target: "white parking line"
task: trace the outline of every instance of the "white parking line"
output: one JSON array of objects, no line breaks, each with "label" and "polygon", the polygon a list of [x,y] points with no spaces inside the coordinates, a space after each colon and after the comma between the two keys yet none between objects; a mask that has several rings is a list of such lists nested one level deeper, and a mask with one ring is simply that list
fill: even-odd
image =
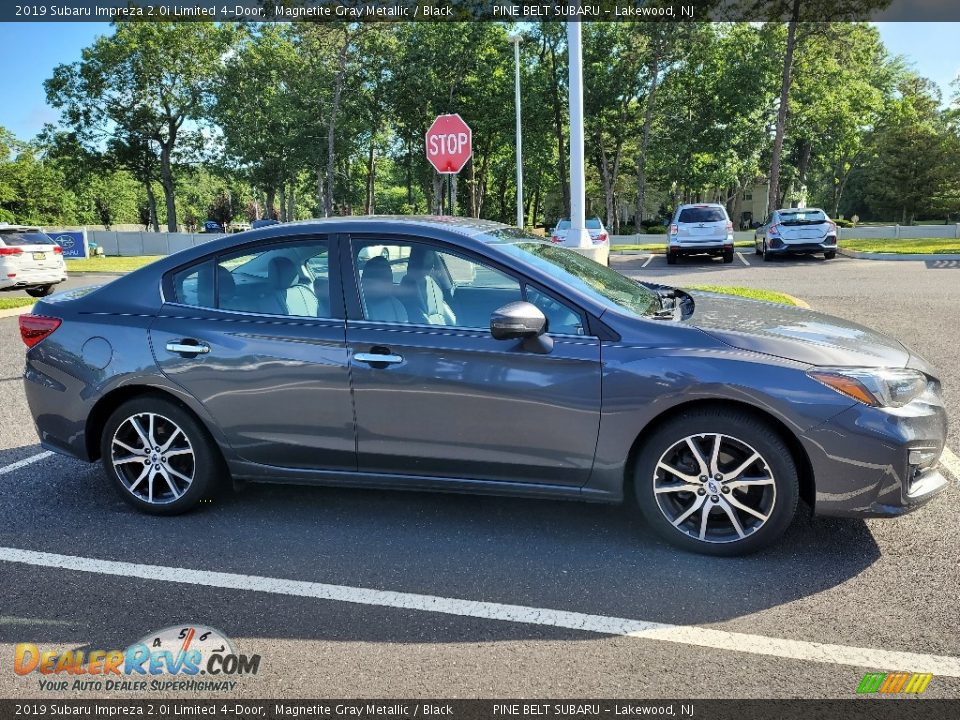
[{"label": "white parking line", "polygon": [[960,483],[960,458],[948,448],[945,447],[941,455],[940,464],[953,476],[954,480]]},{"label": "white parking line", "polygon": [[741,252],[736,253],[742,263],[746,266],[750,266],[750,263],[749,263]]},{"label": "white parking line", "polygon": [[648,256],[646,261],[645,261],[641,267],[644,268],[653,260],[654,256],[653,254],[652,254]]},{"label": "white parking line", "polygon": [[50,451],[45,451],[0,468],[0,475],[3,475],[42,460],[54,455],[54,453]]},{"label": "white parking line", "polygon": [[856,667],[932,673],[941,676],[960,677],[960,658],[926,654],[854,647],[784,639],[691,626],[685,626],[532,607],[267,577],[121,562],[0,547],[0,561],[98,574],[318,599],[515,623],[555,627],[593,633],[672,643],[759,655]]}]

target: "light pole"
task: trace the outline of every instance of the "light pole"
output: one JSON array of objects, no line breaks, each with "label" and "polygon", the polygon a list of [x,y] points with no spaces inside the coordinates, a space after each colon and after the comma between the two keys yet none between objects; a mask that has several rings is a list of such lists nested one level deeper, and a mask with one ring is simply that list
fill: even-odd
[{"label": "light pole", "polygon": [[514,45],[515,69],[515,88],[516,142],[516,174],[517,196],[517,227],[523,230],[524,224],[523,195],[522,182],[521,113],[520,78],[520,56],[519,45],[523,37],[518,34],[511,34],[508,39]]},{"label": "light pole", "polygon": [[583,98],[582,62],[581,23],[576,21],[567,21],[567,32],[569,63],[570,170],[571,226],[567,236],[568,240],[576,240],[576,246],[580,248],[593,248],[590,236],[585,227],[585,194],[584,149]]}]

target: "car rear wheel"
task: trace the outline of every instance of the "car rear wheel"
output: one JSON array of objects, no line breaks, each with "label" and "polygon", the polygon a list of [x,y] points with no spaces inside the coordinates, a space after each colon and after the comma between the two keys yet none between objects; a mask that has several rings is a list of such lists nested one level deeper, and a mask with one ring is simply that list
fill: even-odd
[{"label": "car rear wheel", "polygon": [[44,285],[39,287],[27,288],[26,290],[27,294],[33,297],[39,298],[49,296],[53,291],[53,285]]},{"label": "car rear wheel", "polygon": [[783,534],[793,519],[798,501],[798,473],[790,451],[777,432],[766,422],[742,411],[718,408],[688,411],[667,422],[646,441],[638,458],[634,480],[636,498],[644,516],[658,534],[683,549],[706,554],[728,556],[751,553],[769,545]]},{"label": "car rear wheel", "polygon": [[734,253],[731,249],[731,251],[725,251],[722,256],[723,263],[732,263],[734,258]]},{"label": "car rear wheel", "polygon": [[762,253],[760,245],[755,241],[755,254],[758,256],[762,255],[764,253]]},{"label": "car rear wheel", "polygon": [[824,256],[825,260],[830,260],[835,258],[836,256],[836,251],[825,251]]},{"label": "car rear wheel", "polygon": [[673,252],[667,251],[667,263],[671,265],[676,264],[677,260],[677,254]]},{"label": "car rear wheel", "polygon": [[768,251],[767,244],[764,239],[762,247],[762,251],[763,261],[768,262],[772,260],[772,257]]},{"label": "car rear wheel", "polygon": [[103,466],[123,499],[137,509],[151,514],[174,515],[192,509],[212,490],[219,476],[223,474],[222,460],[206,431],[189,412],[170,400],[152,395],[130,399],[115,410],[106,423],[101,440],[101,453]]}]

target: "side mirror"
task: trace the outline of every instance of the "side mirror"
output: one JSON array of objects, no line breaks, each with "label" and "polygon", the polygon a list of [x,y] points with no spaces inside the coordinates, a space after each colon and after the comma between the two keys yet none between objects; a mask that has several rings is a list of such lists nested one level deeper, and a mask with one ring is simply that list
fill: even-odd
[{"label": "side mirror", "polygon": [[494,311],[490,320],[490,330],[493,337],[498,340],[521,339],[537,337],[543,334],[546,328],[546,318],[542,311],[531,303],[519,301],[506,304]]},{"label": "side mirror", "polygon": [[553,344],[551,339],[545,335],[547,327],[547,319],[541,310],[529,302],[517,301],[506,304],[494,311],[490,320],[490,332],[495,339],[500,340],[521,339],[525,350],[538,353],[547,353],[551,351]]}]

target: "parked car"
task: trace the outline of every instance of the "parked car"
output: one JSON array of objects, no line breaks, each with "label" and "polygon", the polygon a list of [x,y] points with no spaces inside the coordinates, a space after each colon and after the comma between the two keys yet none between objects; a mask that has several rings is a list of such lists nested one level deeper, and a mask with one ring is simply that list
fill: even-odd
[{"label": "parked car", "polygon": [[43,297],[52,293],[55,285],[63,282],[68,278],[62,248],[39,227],[0,223],[0,291],[24,290],[32,297]]},{"label": "parked car", "polygon": [[[598,262],[605,265],[609,265],[609,247],[610,239],[607,231],[599,217],[595,216],[585,219],[585,227],[594,246],[601,248],[606,252],[601,252]],[[560,219],[549,237],[551,242],[567,247],[578,247],[578,239],[570,238],[569,233],[571,226],[570,218]]]},{"label": "parked car", "polygon": [[762,256],[765,261],[771,260],[774,255],[823,253],[826,260],[835,258],[837,246],[837,226],[821,208],[791,208],[775,210],[755,231],[755,253]]},{"label": "parked car", "polygon": [[265,218],[252,221],[251,226],[252,229],[256,229],[273,225],[279,224],[278,220],[271,218]]},{"label": "parked car", "polygon": [[732,263],[734,255],[734,245],[733,226],[723,205],[715,203],[681,204],[676,210],[671,220],[666,250],[667,262],[672,265],[683,255],[707,254],[713,257],[720,256],[724,263]]},{"label": "parked car", "polygon": [[250,223],[246,222],[240,222],[236,223],[231,223],[230,228],[230,233],[235,234],[242,232],[252,229]]},{"label": "parked car", "polygon": [[202,233],[223,233],[224,231],[223,227],[218,221],[212,220],[208,220],[204,222]]},{"label": "parked car", "polygon": [[[42,300],[19,323],[26,350],[25,393],[43,448],[100,463],[123,499],[144,512],[173,515],[196,507],[222,479],[484,493],[613,502],[631,498],[656,532],[683,548],[724,556],[757,550],[783,534],[803,497],[818,515],[899,516],[929,501],[947,485],[937,466],[948,427],[937,374],[924,360],[893,339],[848,321],[800,308],[634,281],[567,249],[502,224],[466,218],[378,218],[350,217],[279,225],[211,241],[172,255],[99,287],[68,291]],[[363,250],[383,245],[396,262]]]}]

